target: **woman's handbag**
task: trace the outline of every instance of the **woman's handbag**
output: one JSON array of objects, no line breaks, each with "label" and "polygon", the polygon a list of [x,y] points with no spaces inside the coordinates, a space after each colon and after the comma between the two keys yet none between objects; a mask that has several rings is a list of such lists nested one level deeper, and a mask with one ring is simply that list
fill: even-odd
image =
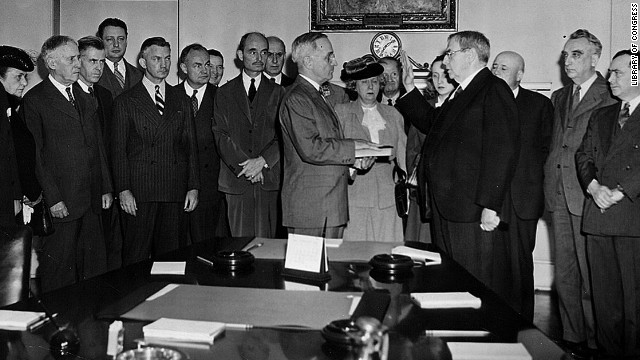
[{"label": "woman's handbag", "polygon": [[[32,229],[34,235],[43,236],[51,235],[55,231],[50,210],[44,198],[43,198],[32,207],[25,204],[22,211],[16,216],[18,217],[17,222],[28,226]],[[29,213],[25,217],[25,212]]]},{"label": "woman's handbag", "polygon": [[395,193],[395,198],[396,208],[398,216],[403,217],[407,216],[409,209],[409,186],[406,179],[406,172],[400,168],[398,164],[396,159],[394,159],[394,166],[392,175],[395,185],[394,191]]}]

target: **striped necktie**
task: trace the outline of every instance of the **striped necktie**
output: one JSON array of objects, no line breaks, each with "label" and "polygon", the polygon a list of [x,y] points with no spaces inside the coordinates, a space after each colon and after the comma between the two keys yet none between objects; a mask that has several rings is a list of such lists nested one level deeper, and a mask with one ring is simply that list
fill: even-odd
[{"label": "striped necktie", "polygon": [[164,112],[165,104],[161,93],[160,92],[160,87],[159,85],[155,85],[155,96],[156,106],[161,116],[162,116]]},{"label": "striped necktie", "polygon": [[79,114],[79,108],[77,102],[76,102],[71,90],[71,87],[66,87],[66,92],[68,96],[68,99],[69,101]]},{"label": "striped necktie", "polygon": [[625,102],[621,109],[619,114],[618,121],[620,128],[622,129],[629,118],[630,116],[630,106],[629,102]]},{"label": "striped necktie", "polygon": [[114,62],[114,74],[120,86],[120,87],[124,89],[125,83],[125,79],[123,74],[119,71],[118,62]]},{"label": "striped necktie", "polygon": [[581,87],[579,84],[575,89],[571,99],[571,112],[572,116],[575,111],[580,102],[580,93]]}]

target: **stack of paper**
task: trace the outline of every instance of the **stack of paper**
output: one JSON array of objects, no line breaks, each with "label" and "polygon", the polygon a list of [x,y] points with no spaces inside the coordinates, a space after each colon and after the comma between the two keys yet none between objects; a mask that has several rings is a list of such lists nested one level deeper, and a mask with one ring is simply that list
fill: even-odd
[{"label": "stack of paper", "polygon": [[193,342],[213,344],[214,338],[225,331],[225,323],[216,322],[198,321],[163,318],[143,327],[143,330],[145,339],[161,340],[185,342]]},{"label": "stack of paper", "polygon": [[391,254],[404,255],[411,257],[414,261],[418,261],[430,263],[441,264],[441,257],[439,253],[432,252],[424,250],[420,250],[412,248],[405,246],[397,246],[392,249]]},{"label": "stack of paper", "polygon": [[472,308],[477,309],[481,307],[481,300],[467,292],[450,292],[448,293],[412,293],[411,296],[422,308],[429,309],[460,308]]},{"label": "stack of paper", "polygon": [[532,358],[522,343],[487,343],[465,342],[448,342],[447,344],[452,355],[453,360],[511,360],[531,360]]},{"label": "stack of paper", "polygon": [[45,312],[12,311],[11,310],[0,310],[0,329],[4,330],[19,331],[26,331],[29,327],[33,325],[39,321],[45,318]]},{"label": "stack of paper", "polygon": [[186,262],[154,262],[151,271],[151,275],[185,275]]}]

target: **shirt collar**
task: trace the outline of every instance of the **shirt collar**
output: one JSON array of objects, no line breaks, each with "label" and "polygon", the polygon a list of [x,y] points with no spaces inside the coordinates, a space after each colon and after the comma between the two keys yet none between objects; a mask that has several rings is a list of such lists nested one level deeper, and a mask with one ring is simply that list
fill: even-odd
[{"label": "shirt collar", "polygon": [[[122,59],[118,61],[118,69],[123,76],[125,76],[126,72],[126,67],[124,58],[122,58]],[[106,58],[105,59],[105,63],[107,66],[111,71],[113,73],[115,72],[114,67],[114,62]]]},{"label": "shirt collar", "polygon": [[84,92],[89,94],[89,86],[80,79],[78,79],[77,83],[81,88]]},{"label": "shirt collar", "polygon": [[[242,73],[243,84],[245,89],[245,92],[248,94],[252,78],[243,70],[241,73]],[[262,72],[252,79],[255,79],[255,86],[256,90],[259,88],[262,76]]]},{"label": "shirt collar", "polygon": [[[633,114],[634,111],[640,103],[640,95],[636,97],[635,98],[628,101],[627,101],[630,105],[629,110],[629,114]],[[623,103],[624,105],[624,100]],[[623,106],[622,104],[621,106]]]},{"label": "shirt collar", "polygon": [[[142,83],[147,90],[153,101],[155,104],[155,92],[156,92],[155,88],[156,84],[152,83],[145,75],[142,78]],[[160,89],[159,89],[163,99],[165,99],[165,103],[166,101],[165,91],[166,89],[166,82],[163,80],[159,85]]]},{"label": "shirt collar", "polygon": [[194,90],[195,90],[199,91],[196,93],[196,98],[198,101],[199,106],[202,102],[207,86],[206,84],[198,89],[195,89],[190,86],[186,80],[182,83],[184,84],[185,91],[188,97],[192,97]]},{"label": "shirt collar", "polygon": [[437,108],[443,105],[446,100],[447,100],[450,94],[445,95],[447,96],[442,97],[442,96],[438,94],[438,95],[436,98],[435,107]]},{"label": "shirt collar", "polygon": [[319,84],[308,77],[302,74],[299,74],[299,76],[300,76],[311,84],[316,90],[316,91],[320,91],[320,84]]},{"label": "shirt collar", "polygon": [[273,78],[277,84],[281,85],[282,81],[282,73],[277,74],[279,75],[273,76],[272,76],[268,74],[265,72],[262,73],[269,79],[269,80]]},{"label": "shirt collar", "polygon": [[516,88],[512,90],[514,95],[514,98],[517,98],[518,94],[519,94],[520,86],[517,86]]},{"label": "shirt collar", "polygon": [[388,101],[387,100],[391,99],[394,105],[399,97],[400,93],[398,90],[394,96],[390,97],[388,97],[383,93],[381,101],[381,103],[386,104],[387,104]]},{"label": "shirt collar", "polygon": [[66,91],[66,88],[69,88],[73,85],[70,85],[66,86],[57,81],[50,73],[48,77],[48,78],[56,88],[57,89],[58,89],[67,100],[70,100]]},{"label": "shirt collar", "polygon": [[[581,84],[579,84],[580,88],[580,99],[582,100],[588,91],[591,86],[595,81],[597,77],[597,73],[594,73],[591,77]],[[577,84],[573,84],[572,90],[572,94],[574,93],[576,88],[578,85]]]},{"label": "shirt collar", "polygon": [[485,69],[485,67],[482,67],[478,69],[477,70],[462,81],[459,85],[464,91],[466,88],[475,77],[481,70]]}]

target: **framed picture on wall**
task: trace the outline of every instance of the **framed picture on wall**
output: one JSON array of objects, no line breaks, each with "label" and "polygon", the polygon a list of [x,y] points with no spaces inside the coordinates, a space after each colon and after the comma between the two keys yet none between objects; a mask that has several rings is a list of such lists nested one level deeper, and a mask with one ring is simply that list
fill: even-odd
[{"label": "framed picture on wall", "polygon": [[424,31],[457,31],[457,0],[323,0],[310,0],[310,27],[311,31],[338,32],[361,30],[389,30],[400,31],[404,30],[411,31],[419,30]]}]

